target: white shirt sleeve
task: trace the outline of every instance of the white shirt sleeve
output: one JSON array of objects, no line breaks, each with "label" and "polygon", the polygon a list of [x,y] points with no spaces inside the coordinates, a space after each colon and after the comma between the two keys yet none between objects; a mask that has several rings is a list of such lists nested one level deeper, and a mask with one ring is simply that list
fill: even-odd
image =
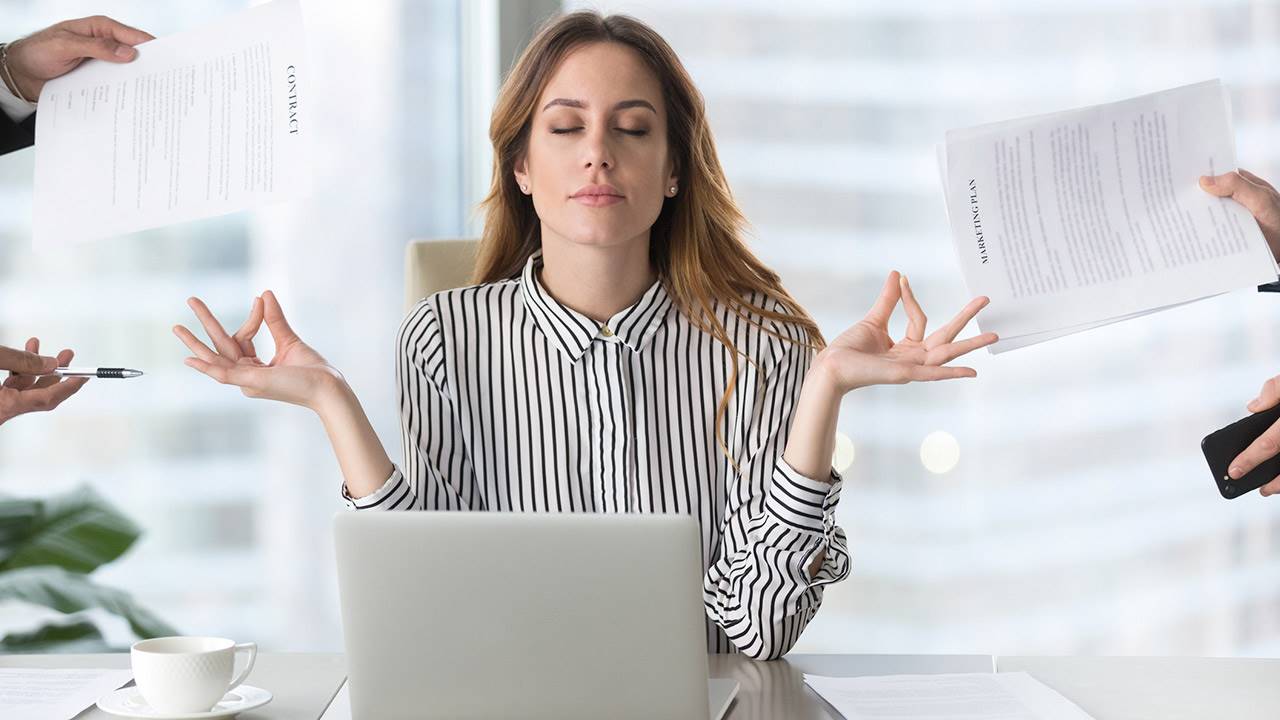
[{"label": "white shirt sleeve", "polygon": [[16,123],[22,122],[35,112],[37,104],[25,101],[17,97],[8,87],[7,83],[0,81],[0,109],[12,120]]}]

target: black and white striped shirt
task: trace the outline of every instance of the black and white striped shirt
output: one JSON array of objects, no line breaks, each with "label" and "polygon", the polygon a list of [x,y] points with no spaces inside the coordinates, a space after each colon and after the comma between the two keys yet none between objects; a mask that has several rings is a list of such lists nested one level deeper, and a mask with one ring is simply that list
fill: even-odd
[{"label": "black and white striped shirt", "polygon": [[[778,339],[724,308],[719,316],[743,356],[722,432],[738,469],[722,453],[715,434],[716,409],[732,366],[727,349],[678,311],[659,281],[636,303],[602,325],[556,302],[537,279],[541,253],[530,258],[520,278],[441,292],[420,301],[399,329],[397,369],[406,461],[375,493],[346,502],[355,509],[683,513],[697,516],[701,527],[708,651],[743,652],[755,658],[775,658],[789,650],[821,604],[822,586],[848,576],[849,560],[844,532],[833,523],[842,480],[833,470],[830,482],[804,478],[782,459],[791,418],[813,352],[803,345]],[[802,341],[802,329],[764,320],[782,336]],[[806,567],[824,550],[826,558],[815,577]]]}]

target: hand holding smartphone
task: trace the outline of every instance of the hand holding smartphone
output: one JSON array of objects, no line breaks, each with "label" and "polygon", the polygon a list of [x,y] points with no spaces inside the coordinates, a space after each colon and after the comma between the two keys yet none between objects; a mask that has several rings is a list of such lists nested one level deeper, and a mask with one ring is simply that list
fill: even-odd
[{"label": "hand holding smartphone", "polygon": [[1280,455],[1268,459],[1238,479],[1229,478],[1228,471],[1230,464],[1261,435],[1280,419],[1280,404],[1239,420],[1206,436],[1201,443],[1202,450],[1216,481],[1219,491],[1224,498],[1232,499],[1259,488],[1280,476]]}]

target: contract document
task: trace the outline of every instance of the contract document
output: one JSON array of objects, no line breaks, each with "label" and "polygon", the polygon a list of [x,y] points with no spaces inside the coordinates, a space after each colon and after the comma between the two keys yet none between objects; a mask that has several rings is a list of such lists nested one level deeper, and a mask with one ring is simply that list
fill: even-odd
[{"label": "contract document", "polygon": [[1198,186],[1199,176],[1220,174],[1237,168],[1229,101],[1221,82],[1214,80],[1118,102],[948,132],[938,158],[951,234],[970,296],[987,295],[992,302],[977,319],[982,332],[996,332],[1001,339],[988,350],[998,353],[1227,292],[1277,280],[1277,265],[1257,224],[1248,211],[1231,199],[1217,199]]},{"label": "contract document", "polygon": [[138,45],[136,59],[124,65],[90,60],[68,74],[45,84],[37,104],[33,222],[35,247],[40,250],[236,211],[303,193],[308,171],[305,51],[298,0],[274,0],[207,26]]},{"label": "contract document", "polygon": [[1094,720],[1069,700],[1025,673],[976,674],[903,675],[872,677],[828,677],[805,674],[805,682],[847,720]]}]

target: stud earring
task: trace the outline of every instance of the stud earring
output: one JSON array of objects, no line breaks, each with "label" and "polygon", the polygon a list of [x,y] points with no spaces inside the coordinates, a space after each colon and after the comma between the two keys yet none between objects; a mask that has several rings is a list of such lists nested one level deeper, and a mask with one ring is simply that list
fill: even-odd
[{"label": "stud earring", "polygon": [[527,193],[528,191],[528,186],[521,183],[520,187],[521,191]]},{"label": "stud earring", "polygon": [[677,192],[677,187],[673,185],[669,188],[669,192],[673,197]]}]

